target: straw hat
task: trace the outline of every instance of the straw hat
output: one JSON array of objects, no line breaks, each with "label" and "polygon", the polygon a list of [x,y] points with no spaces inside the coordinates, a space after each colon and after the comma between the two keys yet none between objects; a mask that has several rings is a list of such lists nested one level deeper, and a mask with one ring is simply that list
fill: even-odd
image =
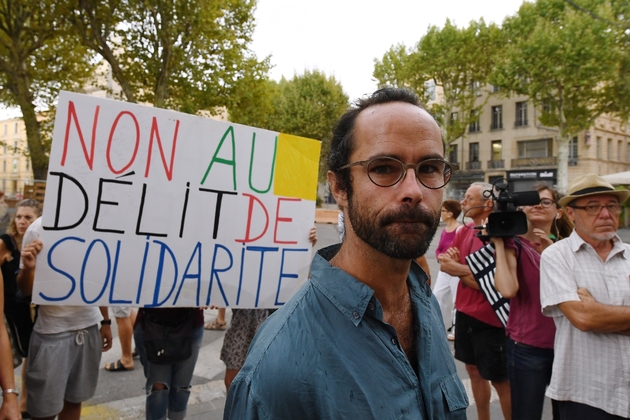
[{"label": "straw hat", "polygon": [[574,200],[584,197],[596,195],[607,194],[616,196],[619,200],[620,204],[630,197],[630,191],[624,189],[622,190],[615,190],[613,186],[604,180],[599,176],[595,174],[587,174],[576,178],[570,186],[568,194],[559,200],[559,204],[563,207],[567,205]]}]

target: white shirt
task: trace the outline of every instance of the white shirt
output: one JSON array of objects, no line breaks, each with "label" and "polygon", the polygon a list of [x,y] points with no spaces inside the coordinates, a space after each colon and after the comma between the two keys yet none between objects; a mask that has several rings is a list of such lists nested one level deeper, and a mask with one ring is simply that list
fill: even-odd
[{"label": "white shirt", "polygon": [[552,377],[546,395],[556,400],[573,401],[601,409],[608,413],[626,418],[630,416],[630,336],[613,333],[584,332],[574,327],[559,309],[558,304],[568,301],[579,301],[577,290],[581,287],[586,288],[598,303],[616,306],[630,306],[630,245],[624,244],[617,235],[613,240],[615,244],[604,263],[593,248],[574,231],[569,238],[560,241],[545,250],[541,258],[541,302],[543,313],[554,318],[556,326],[555,351]]},{"label": "white shirt", "polygon": [[[41,334],[53,334],[62,332],[82,330],[98,323],[103,318],[98,307],[61,305],[41,305],[38,307],[37,318],[34,327],[34,331]],[[35,240],[39,238],[42,231],[42,218],[40,217],[33,222],[28,228],[23,237],[23,247]],[[24,266],[20,259],[20,268]]]}]

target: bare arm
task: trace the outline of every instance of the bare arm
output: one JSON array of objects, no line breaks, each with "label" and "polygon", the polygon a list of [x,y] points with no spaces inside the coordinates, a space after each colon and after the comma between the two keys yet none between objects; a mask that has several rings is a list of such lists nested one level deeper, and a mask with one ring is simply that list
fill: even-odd
[{"label": "bare arm", "polygon": [[35,271],[37,254],[41,251],[43,245],[41,241],[37,239],[22,248],[21,255],[23,266],[18,273],[17,278],[17,285],[24,294],[28,296],[32,295],[34,276]]},{"label": "bare arm", "polygon": [[447,249],[444,253],[439,255],[439,260],[441,264],[440,270],[452,276],[459,277],[462,282],[467,286],[479,291],[479,287],[468,265],[460,263],[459,251],[455,246]]},{"label": "bare arm", "polygon": [[[0,272],[0,313],[3,319],[0,322],[0,386],[3,391],[10,389],[16,389],[14,379],[12,353],[8,334],[4,320],[4,288],[2,275]],[[18,395],[11,393],[3,396],[2,405],[0,408],[0,419],[3,420],[7,419],[14,420],[21,418],[18,402]]]},{"label": "bare arm", "polygon": [[490,238],[495,248],[495,254],[496,270],[494,278],[495,283],[495,287],[500,294],[507,298],[511,298],[515,296],[519,290],[519,286],[517,274],[517,266],[516,253],[514,249],[505,249],[503,238]]},{"label": "bare arm", "polygon": [[569,301],[561,303],[558,306],[562,312],[573,325],[581,331],[585,331],[605,333],[618,333],[630,335],[630,306],[615,306],[603,304],[596,301],[585,288],[578,288],[578,295],[581,301]]},{"label": "bare arm", "polygon": [[[101,337],[102,341],[102,351],[105,352],[109,350],[112,346],[112,338],[111,325],[101,325],[100,332]],[[104,320],[109,320],[109,315],[107,307],[101,306],[103,307],[99,307]]]}]

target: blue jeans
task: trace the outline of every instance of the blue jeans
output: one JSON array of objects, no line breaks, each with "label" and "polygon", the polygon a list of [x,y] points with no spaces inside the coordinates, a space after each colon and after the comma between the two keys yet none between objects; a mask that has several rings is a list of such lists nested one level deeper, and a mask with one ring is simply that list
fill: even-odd
[{"label": "blue jeans", "polygon": [[[542,415],[546,388],[550,382],[554,355],[553,349],[544,349],[517,343],[508,338],[507,345],[507,361],[508,377],[510,381],[512,412],[512,420],[528,420],[541,419]],[[552,400],[553,418],[559,419],[556,402]]]},{"label": "blue jeans", "polygon": [[[134,339],[146,379],[146,420],[160,420],[168,418],[172,420],[184,419],[190,394],[191,383],[203,336],[203,324],[194,330],[192,352],[188,359],[168,365],[160,365],[148,362],[144,345],[144,332],[139,322],[134,329]],[[165,389],[153,390],[154,383],[160,383],[166,385]]]}]

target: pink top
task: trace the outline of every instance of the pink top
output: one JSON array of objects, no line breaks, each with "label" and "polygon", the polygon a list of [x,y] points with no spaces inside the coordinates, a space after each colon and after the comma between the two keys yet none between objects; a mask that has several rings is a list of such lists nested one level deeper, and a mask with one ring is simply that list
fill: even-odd
[{"label": "pink top", "polygon": [[518,293],[510,301],[510,311],[506,330],[507,334],[513,341],[540,348],[553,349],[556,329],[553,318],[544,316],[541,309],[540,292],[540,256],[529,241],[519,237],[521,244],[521,249],[519,250],[513,239],[509,239],[505,241],[506,248],[516,249],[518,257],[517,272],[519,287]]},{"label": "pink top", "polygon": [[445,228],[442,232],[438,246],[436,250],[436,257],[445,252],[450,246],[454,240],[457,229],[455,229],[451,232],[447,232]]},{"label": "pink top", "polygon": [[[502,328],[503,326],[487,299],[481,291],[467,286],[461,280],[458,286],[455,305],[457,310],[487,324],[497,327]],[[473,229],[474,223],[470,223],[465,226],[457,230],[452,246],[457,247],[459,251],[461,264],[467,265],[464,257],[478,250],[484,246],[482,241],[476,237],[477,231]]]}]

